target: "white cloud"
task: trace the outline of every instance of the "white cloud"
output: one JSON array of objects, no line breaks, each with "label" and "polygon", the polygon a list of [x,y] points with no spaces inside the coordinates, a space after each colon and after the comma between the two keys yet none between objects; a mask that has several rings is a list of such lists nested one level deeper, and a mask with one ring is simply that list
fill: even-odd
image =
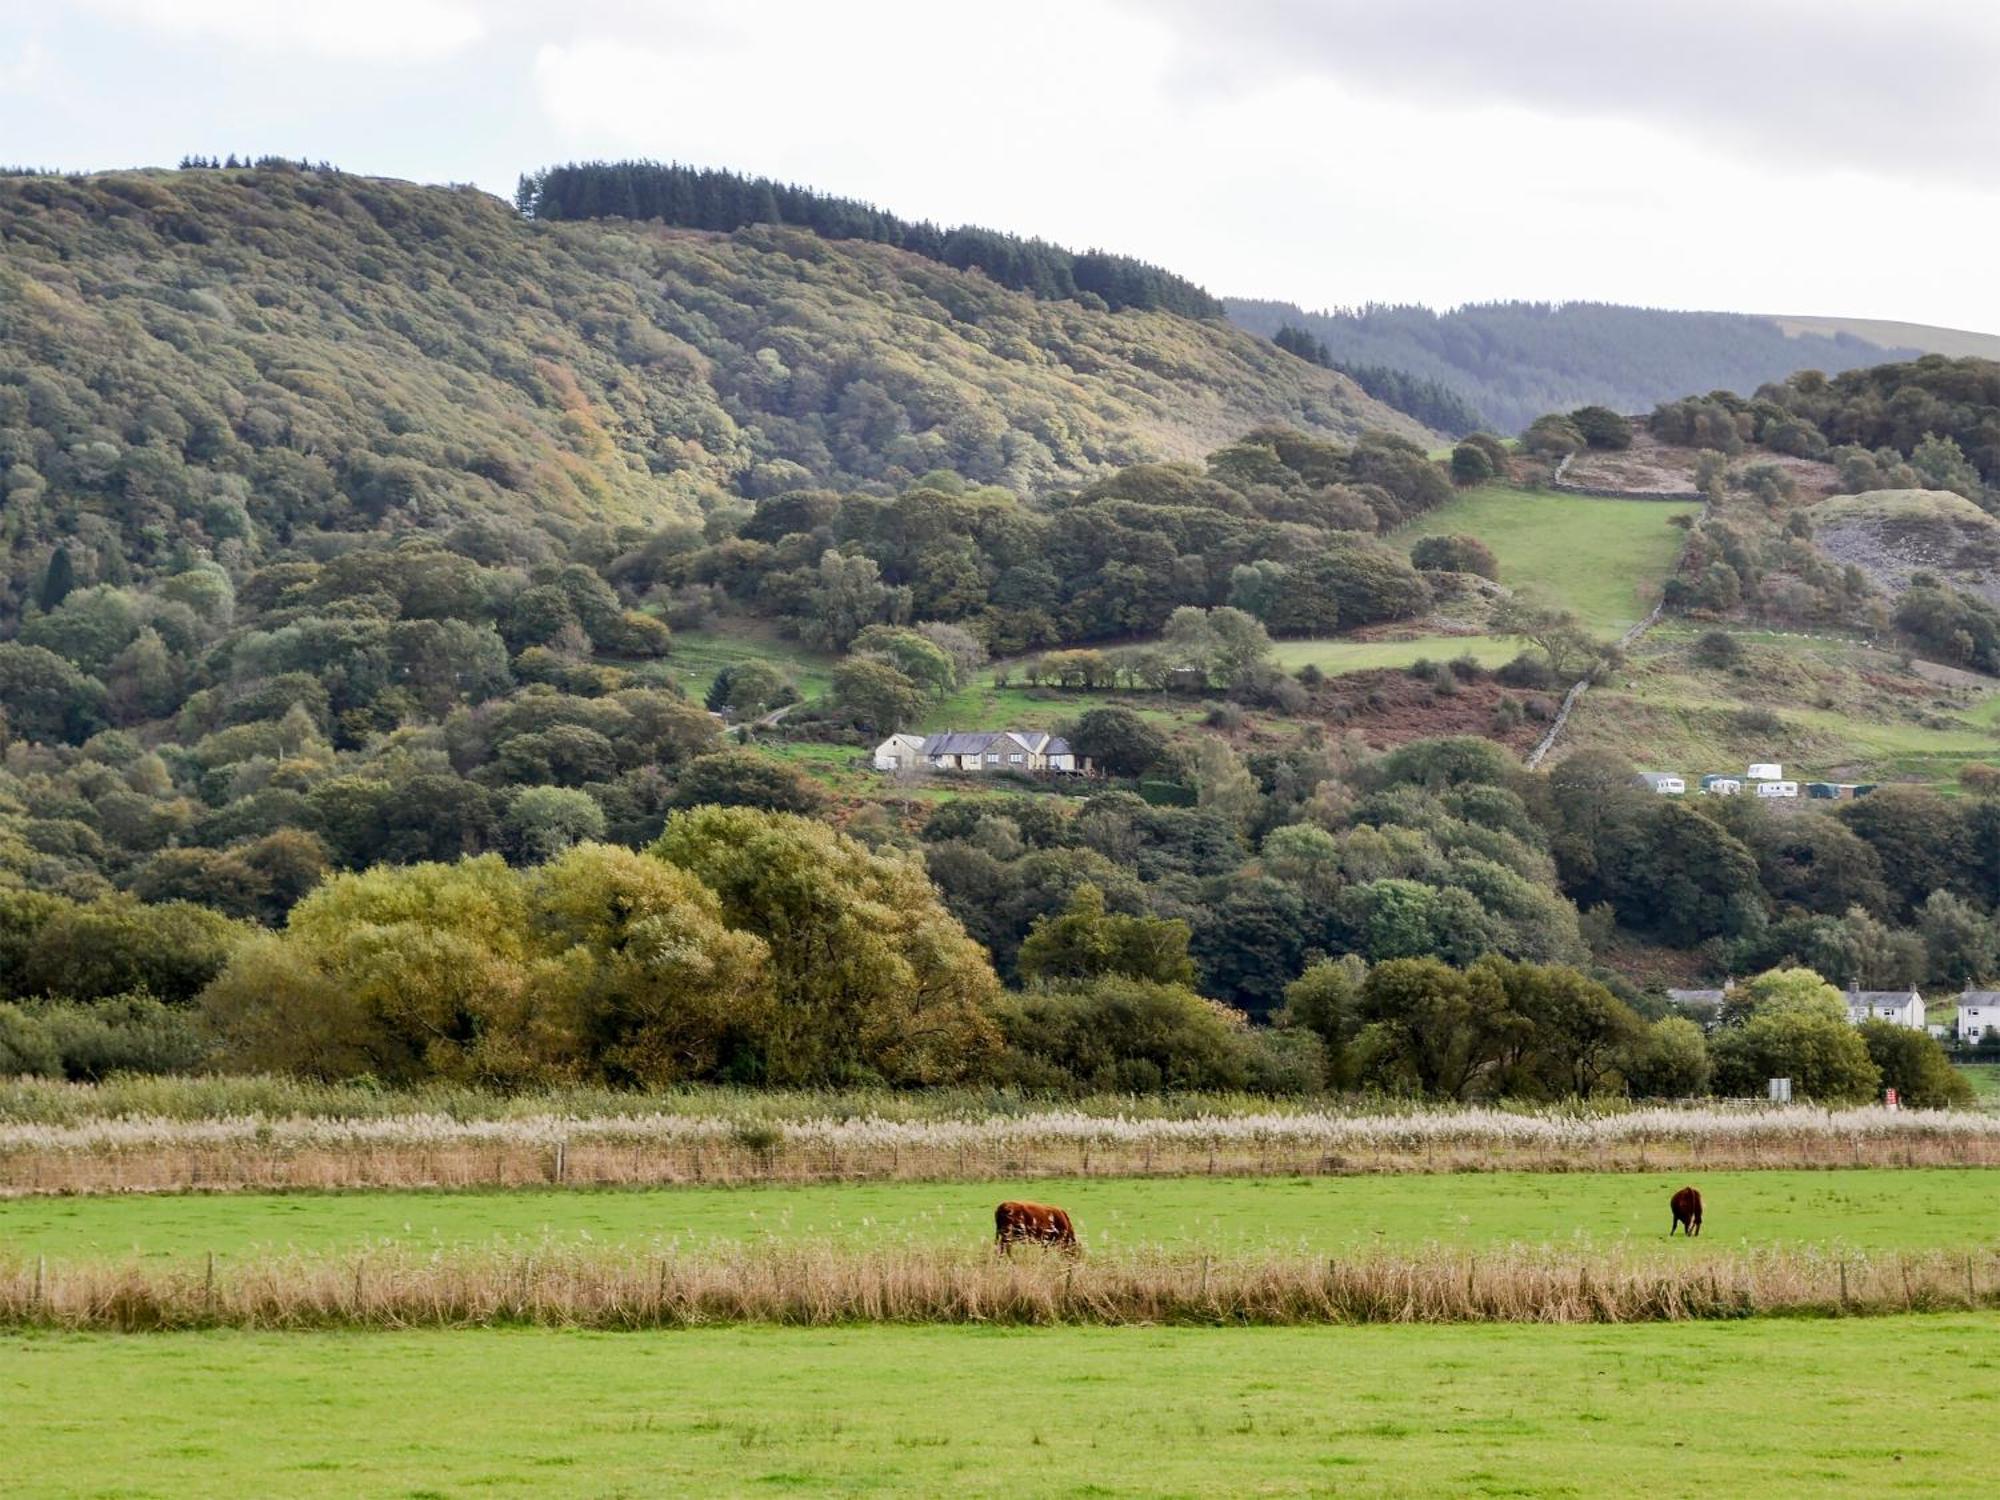
[{"label": "white cloud", "polygon": [[485,37],[487,26],[478,6],[469,0],[81,0],[84,5],[112,19],[186,40],[269,53],[297,53],[333,60],[418,65],[453,54]]},{"label": "white cloud", "polygon": [[1255,89],[1278,77],[1307,74],[1453,107],[1500,100],[1555,117],[1627,120],[1694,133],[1719,152],[1783,162],[1832,162],[1898,174],[1986,182],[2000,141],[2000,94],[1990,84],[2000,66],[2000,7],[1978,0],[1678,0],[1666,4],[1605,0],[1538,0],[1517,5],[1484,0],[1273,0],[1122,0],[1137,13],[1173,18],[1185,44],[1179,67],[1190,80],[1215,89]]}]

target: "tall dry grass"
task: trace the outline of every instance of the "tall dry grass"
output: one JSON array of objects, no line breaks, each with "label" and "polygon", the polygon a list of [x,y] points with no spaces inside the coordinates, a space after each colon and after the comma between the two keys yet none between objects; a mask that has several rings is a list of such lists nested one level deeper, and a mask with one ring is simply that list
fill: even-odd
[{"label": "tall dry grass", "polygon": [[798,1118],[659,1113],[605,1118],[546,1114],[480,1120],[425,1114],[362,1118],[251,1115],[187,1120],[153,1116],[91,1118],[72,1123],[0,1122],[0,1193],[322,1188],[793,1183],[868,1180],[1014,1180],[1046,1176],[1242,1175],[1499,1170],[1659,1171],[1874,1166],[2000,1166],[2000,1116],[1964,1112],[1713,1108],[1641,1108],[1608,1115],[1466,1109],[1363,1114],[1298,1111],[1160,1118],[1107,1116],[1064,1110],[950,1119]]},{"label": "tall dry grass", "polygon": [[215,1263],[0,1261],[0,1327],[132,1331],[222,1327],[273,1330],[531,1325],[612,1329],[673,1328],[720,1324],[1250,1325],[1474,1322],[1609,1323],[2000,1308],[2000,1258],[1991,1251],[1873,1256],[1772,1252],[1672,1257],[1525,1251],[1329,1260],[1292,1256],[1233,1258],[1153,1255],[1072,1260],[1038,1251],[1014,1256],[905,1249],[854,1252],[828,1246],[799,1246],[688,1257],[550,1247],[536,1252],[370,1253]]}]

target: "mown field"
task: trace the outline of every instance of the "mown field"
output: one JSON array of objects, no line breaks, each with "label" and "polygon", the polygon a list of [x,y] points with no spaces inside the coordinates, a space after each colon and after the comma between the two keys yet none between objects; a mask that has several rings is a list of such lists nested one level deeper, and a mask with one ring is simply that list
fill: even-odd
[{"label": "mown field", "polygon": [[1477,537],[1491,549],[1500,563],[1500,581],[1511,589],[1532,589],[1572,609],[1586,627],[1601,635],[1615,635],[1641,619],[1658,599],[1660,586],[1672,571],[1685,533],[1670,524],[1672,516],[1696,514],[1700,506],[1685,502],[1640,502],[1532,492],[1492,485],[1470,489],[1390,535],[1389,542],[1404,549],[1423,536],[1460,533]]},{"label": "mown field", "polygon": [[[993,1204],[1014,1196],[1061,1203],[1072,1210],[1087,1246],[1104,1252],[1277,1251],[1330,1255],[1522,1246],[1612,1251],[1664,1246],[1668,1198],[1685,1177],[1659,1174],[1497,1173],[1443,1176],[1042,1180],[1030,1183],[858,1183],[838,1186],[515,1191],[134,1195],[0,1199],[0,1255],[61,1260],[249,1256],[268,1252],[535,1246],[702,1248],[823,1241],[858,1246],[976,1247],[991,1238]],[[1976,1169],[1720,1172],[1699,1175],[1706,1204],[1705,1236],[1674,1254],[1816,1247],[1858,1251],[2000,1248],[2000,1170]]]},{"label": "mown field", "polygon": [[1637,1326],[1254,1329],[746,1329],[600,1334],[519,1330],[437,1333],[10,1336],[0,1341],[0,1408],[7,1412],[7,1485],[10,1496],[259,1494],[550,1495],[820,1493],[1374,1496],[1973,1493],[1982,1464],[1975,1441],[2000,1395],[2000,1315],[1968,1314],[1870,1320]]}]

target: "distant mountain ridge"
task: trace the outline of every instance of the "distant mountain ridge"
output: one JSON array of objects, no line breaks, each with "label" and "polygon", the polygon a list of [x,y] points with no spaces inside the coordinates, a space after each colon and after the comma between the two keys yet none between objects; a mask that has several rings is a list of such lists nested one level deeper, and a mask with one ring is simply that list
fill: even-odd
[{"label": "distant mountain ridge", "polygon": [[1283,301],[1224,298],[1232,322],[1268,338],[1287,325],[1301,328],[1322,342],[1336,366],[1385,367],[1457,392],[1496,432],[1516,433],[1542,413],[1596,403],[1635,413],[1694,391],[1725,389],[1747,392],[1808,367],[1833,374],[1861,366],[1915,357],[1925,346],[1885,346],[1834,320],[1793,319],[1797,332],[1777,318],[1748,314],[1669,311],[1611,304],[1506,302],[1468,305],[1441,314],[1425,307],[1379,305],[1309,312]]}]

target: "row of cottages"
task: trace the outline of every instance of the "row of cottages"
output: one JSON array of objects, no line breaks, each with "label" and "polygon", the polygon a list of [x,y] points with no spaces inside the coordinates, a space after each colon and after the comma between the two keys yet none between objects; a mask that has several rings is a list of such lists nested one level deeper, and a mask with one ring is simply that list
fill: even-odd
[{"label": "row of cottages", "polygon": [[[1906,1029],[1926,1030],[1926,1002],[1916,989],[1884,991],[1863,990],[1851,984],[1843,993],[1849,1021],[1856,1024],[1872,1019],[1885,1020]],[[1720,989],[1667,989],[1667,998],[1677,1007],[1720,1006],[1734,988],[1733,980]]]},{"label": "row of cottages", "polygon": [[[1875,1018],[1912,1030],[1927,1030],[1943,1037],[1946,1028],[1927,1026],[1925,998],[1915,989],[1882,991],[1866,990],[1851,985],[1843,993],[1849,1020],[1856,1024]],[[1967,989],[1957,997],[1957,1016],[1953,1035],[1962,1044],[1978,1044],[1989,1030],[2000,1032],[2000,990]],[[1730,983],[1721,989],[1668,989],[1668,998],[1676,1007],[1719,1007],[1734,987]]]},{"label": "row of cottages", "polygon": [[967,772],[1011,771],[1073,774],[1084,768],[1065,739],[1042,731],[1006,731],[988,732],[942,732],[923,737],[907,734],[892,735],[874,750],[873,765],[877,771],[900,772],[923,770]]}]

